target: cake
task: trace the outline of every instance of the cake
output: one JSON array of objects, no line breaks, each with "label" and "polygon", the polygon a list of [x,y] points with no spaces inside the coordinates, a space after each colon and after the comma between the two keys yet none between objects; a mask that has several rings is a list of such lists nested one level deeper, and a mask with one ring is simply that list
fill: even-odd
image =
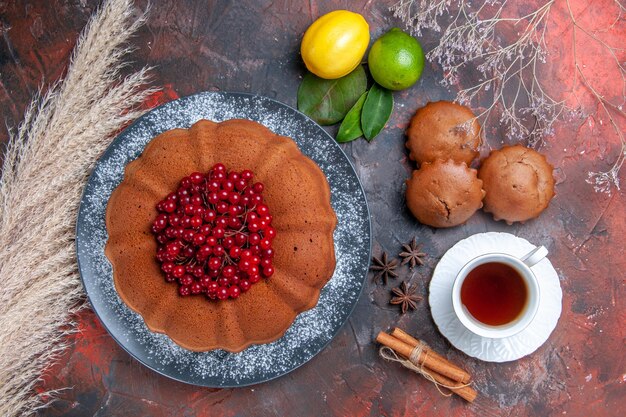
[{"label": "cake", "polygon": [[452,160],[444,161],[439,159],[432,162],[427,162],[422,164],[419,170],[414,170],[411,177],[407,182],[406,197],[407,206],[413,215],[422,223],[433,227],[442,228],[457,226],[465,222],[482,206],[482,202],[485,192],[482,188],[482,181],[477,178],[477,171],[468,167],[465,163],[458,163]]},{"label": "cake", "polygon": [[[112,264],[115,287],[122,300],[133,310],[140,314],[150,330],[165,334],[182,347],[195,351],[205,351],[220,348],[237,353],[252,344],[268,343],[281,337],[298,314],[316,305],[322,288],[332,276],[335,266],[333,235],[337,220],[330,203],[330,189],[324,174],[314,162],[302,154],[293,140],[277,135],[258,123],[246,120],[230,120],[219,124],[201,119],[189,129],[174,129],[157,136],[148,144],[140,157],[127,165],[123,180],[111,195],[106,212],[106,225],[109,237],[104,252]],[[266,222],[261,237],[271,239],[271,251],[262,250],[256,245],[257,255],[270,259],[262,270],[267,275],[241,273],[248,279],[255,275],[258,282],[232,292],[230,297],[210,297],[209,292],[189,295],[189,287],[179,279],[173,282],[171,272],[165,273],[163,269],[165,263],[159,229],[165,209],[164,205],[177,189],[200,173],[212,173],[217,168],[252,176],[261,186],[249,184],[251,199],[258,189]],[[250,234],[251,221],[247,213],[240,233]],[[224,265],[219,273],[224,274]]]},{"label": "cake", "polygon": [[484,202],[484,211],[492,213],[495,220],[503,220],[510,224],[514,222],[523,222],[536,217],[547,208],[555,193],[554,191],[555,181],[553,175],[553,168],[542,154],[520,145],[506,146],[499,150],[493,150],[481,165],[478,175],[483,182],[483,187],[487,193]]},{"label": "cake", "polygon": [[471,110],[464,106],[449,101],[440,101],[429,103],[416,111],[410,122],[407,132],[407,138],[406,146],[410,152],[409,157],[418,163],[432,162],[438,159],[446,160],[451,159],[457,162],[464,162],[468,167],[479,154],[478,149],[481,142],[480,137],[480,126]]}]

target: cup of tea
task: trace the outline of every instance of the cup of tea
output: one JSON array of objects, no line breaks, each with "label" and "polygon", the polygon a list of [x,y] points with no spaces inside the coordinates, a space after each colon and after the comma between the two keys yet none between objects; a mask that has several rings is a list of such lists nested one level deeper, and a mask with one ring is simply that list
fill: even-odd
[{"label": "cup of tea", "polygon": [[459,320],[468,330],[477,335],[489,338],[502,338],[512,336],[524,330],[534,318],[538,310],[540,298],[540,290],[537,278],[531,268],[547,256],[548,250],[540,245],[521,258],[501,253],[489,253],[476,257],[463,266],[455,278],[452,290],[452,302],[454,311]]}]

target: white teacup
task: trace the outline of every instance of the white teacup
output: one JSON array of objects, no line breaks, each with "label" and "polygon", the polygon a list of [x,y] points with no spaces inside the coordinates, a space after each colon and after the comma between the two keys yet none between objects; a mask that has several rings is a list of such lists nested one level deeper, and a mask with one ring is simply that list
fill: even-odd
[{"label": "white teacup", "polygon": [[[476,257],[463,266],[456,277],[452,289],[452,301],[454,312],[462,324],[471,332],[482,337],[493,338],[503,338],[512,336],[524,330],[533,320],[538,310],[540,298],[540,290],[537,278],[531,268],[547,256],[548,250],[542,246],[538,246],[526,255],[520,258],[511,255],[500,253],[489,253]],[[526,302],[520,314],[512,321],[503,325],[495,326],[486,324],[473,317],[461,300],[461,290],[463,283],[470,272],[480,265],[492,262],[502,263],[511,267],[516,271],[525,283],[527,290]]]}]

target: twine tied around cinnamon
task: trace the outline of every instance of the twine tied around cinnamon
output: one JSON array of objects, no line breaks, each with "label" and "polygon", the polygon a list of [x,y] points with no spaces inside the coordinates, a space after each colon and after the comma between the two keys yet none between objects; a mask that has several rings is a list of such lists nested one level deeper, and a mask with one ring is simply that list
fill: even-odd
[{"label": "twine tied around cinnamon", "polygon": [[408,359],[399,356],[394,350],[389,347],[385,346],[380,347],[379,354],[383,359],[399,363],[405,367],[421,375],[428,380],[433,383],[441,395],[448,397],[452,395],[452,393],[447,393],[442,390],[441,387],[450,389],[452,390],[465,387],[470,386],[471,382],[466,384],[458,385],[448,385],[437,381],[432,375],[427,368],[420,364],[419,359],[422,353],[428,356],[428,346],[422,342],[413,348]]},{"label": "twine tied around cinnamon", "polygon": [[423,376],[427,380],[433,383],[439,392],[446,397],[451,395],[440,388],[450,389],[452,393],[457,395],[469,402],[473,402],[477,396],[477,392],[471,386],[471,375],[466,371],[452,363],[437,353],[424,342],[415,338],[398,328],[394,328],[390,334],[380,331],[375,340],[382,345],[379,354],[385,360],[399,363],[408,369]]}]

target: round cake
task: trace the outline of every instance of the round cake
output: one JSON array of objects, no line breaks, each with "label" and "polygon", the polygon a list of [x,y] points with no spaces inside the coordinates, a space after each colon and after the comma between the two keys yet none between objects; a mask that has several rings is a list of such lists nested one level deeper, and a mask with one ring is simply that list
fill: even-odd
[{"label": "round cake", "polygon": [[548,207],[549,203],[555,194],[554,190],[555,182],[553,175],[553,167],[547,161],[545,156],[529,148],[520,145],[506,146],[499,150],[492,150],[487,158],[482,162],[478,175],[483,182],[483,186],[486,191],[484,211],[492,213],[495,220],[503,220],[509,224],[516,222],[523,222],[536,217]]},{"label": "round cake", "polygon": [[467,167],[466,163],[458,163],[452,160],[445,161],[438,159],[431,163],[423,163],[419,170],[414,170],[411,178],[407,180],[406,199],[407,206],[414,216],[422,223],[434,227],[440,228],[453,227],[464,223],[481,207],[485,192],[482,188],[482,181],[477,178],[477,170]]},{"label": "round cake", "polygon": [[479,154],[478,149],[481,143],[480,136],[480,126],[475,116],[469,108],[449,101],[439,101],[429,103],[416,111],[410,122],[407,132],[407,138],[406,146],[410,152],[410,158],[420,164],[427,162],[432,162],[438,159],[446,160],[451,159],[457,162],[464,162],[468,167]]},{"label": "round cake", "polygon": [[[195,351],[203,351],[220,348],[237,353],[252,344],[268,343],[281,337],[298,314],[315,306],[322,288],[332,276],[335,266],[333,235],[337,220],[330,203],[330,189],[324,174],[314,162],[302,154],[293,140],[277,135],[258,123],[246,120],[231,120],[220,123],[201,120],[188,129],[175,129],[159,135],[148,144],[141,156],[126,166],[124,179],[111,195],[106,212],[106,225],[109,237],[104,251],[112,264],[115,287],[122,300],[133,310],[140,314],[150,330],[165,334],[182,347]],[[164,216],[163,202],[168,200],[190,174],[213,172],[216,166],[226,167],[230,172],[254,173],[254,180],[261,184],[264,211],[272,213],[266,217],[271,224],[271,271],[252,285],[247,286],[228,297],[212,299],[204,294],[190,295],[169,279],[157,254],[162,243],[154,228],[158,218]],[[243,226],[240,233],[250,232]]]}]

